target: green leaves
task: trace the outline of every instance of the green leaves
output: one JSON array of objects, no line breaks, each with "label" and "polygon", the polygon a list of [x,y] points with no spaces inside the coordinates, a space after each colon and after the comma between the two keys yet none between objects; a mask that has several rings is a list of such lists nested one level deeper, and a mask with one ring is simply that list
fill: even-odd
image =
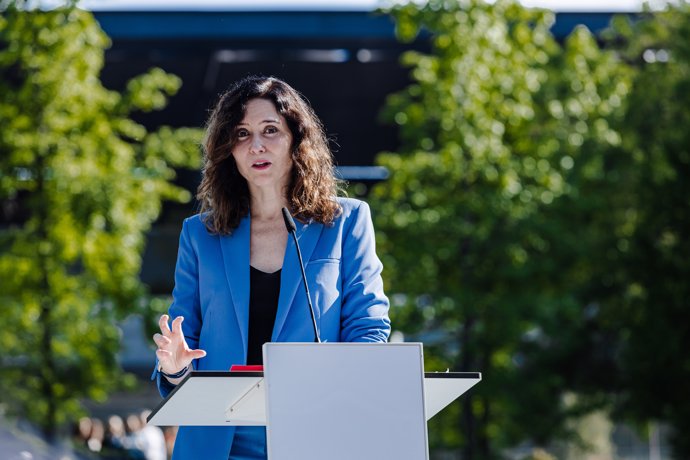
[{"label": "green leaves", "polygon": [[[624,129],[621,145],[630,156],[631,163],[618,173],[632,182],[634,189],[629,198],[630,208],[627,225],[618,233],[618,245],[626,262],[624,291],[619,300],[611,305],[610,315],[626,318],[622,325],[621,362],[624,390],[618,411],[639,424],[651,420],[665,420],[674,428],[672,439],[675,457],[682,458],[690,455],[690,445],[685,434],[689,428],[685,383],[690,377],[690,360],[686,351],[690,346],[690,330],[687,315],[690,292],[687,281],[690,277],[690,190],[688,186],[690,174],[689,135],[686,127],[690,119],[690,55],[687,41],[690,37],[690,4],[683,2],[664,11],[650,14],[631,24],[621,19],[621,39],[614,43],[635,73],[626,104],[630,107],[621,123]],[[659,383],[652,376],[664,373],[663,383]]]},{"label": "green leaves", "polygon": [[[4,353],[0,367],[5,382],[1,396],[13,412],[22,414],[41,424],[46,432],[54,432],[58,425],[77,413],[79,398],[105,398],[109,391],[127,382],[114,358],[120,342],[116,321],[137,310],[137,300],[145,292],[139,278],[145,233],[160,213],[162,199],[189,200],[189,192],[172,184],[176,168],[199,167],[200,130],[163,128],[152,134],[129,118],[132,110],[160,110],[181,85],[180,79],[156,68],[131,80],[124,95],[104,88],[99,79],[104,49],[110,42],[89,13],[73,8],[60,8],[52,11],[20,10],[10,5],[3,13],[0,31],[0,84],[0,196],[10,224],[0,229],[0,288],[4,325],[0,338]],[[21,385],[29,378],[35,385]]]},{"label": "green leaves", "polygon": [[181,85],[181,81],[178,77],[165,73],[161,68],[153,68],[146,74],[136,77],[130,80],[127,85],[127,90],[123,97],[123,102],[126,110],[139,109],[146,112],[163,108],[167,103],[167,97],[175,94]]},{"label": "green leaves", "polygon": [[483,383],[462,399],[462,408],[451,408],[430,425],[432,446],[462,447],[465,458],[493,458],[501,448],[527,440],[542,446],[554,439],[573,437],[577,418],[600,408],[640,425],[657,419],[672,425],[675,455],[682,459],[690,454],[687,396],[689,333],[690,225],[690,137],[690,5],[685,2],[634,18],[619,16],[603,36],[609,47],[602,49],[586,27],[577,27],[561,45],[549,34],[552,13],[525,9],[514,2],[436,1],[393,8],[401,37],[410,40],[420,31],[431,36],[432,54],[408,53],[402,57],[414,80],[408,88],[390,96],[382,116],[399,127],[403,147],[397,154],[381,153],[376,161],[390,170],[390,179],[372,190],[387,291],[393,295],[393,325],[426,345],[427,367],[483,371]]},{"label": "green leaves", "polygon": [[[622,137],[618,129],[631,76],[613,53],[601,50],[587,29],[578,28],[562,46],[549,34],[553,13],[526,9],[511,1],[499,1],[489,5],[479,1],[429,3],[393,8],[402,34],[422,29],[431,35],[431,56],[415,52],[404,54],[403,63],[411,68],[412,85],[390,97],[382,116],[399,126],[403,146],[398,154],[381,154],[376,161],[390,170],[391,178],[372,191],[388,292],[404,294],[406,302],[393,309],[394,325],[426,343],[427,356],[457,371],[482,370],[485,381],[464,399],[459,421],[444,421],[474,435],[465,439],[442,437],[453,445],[462,442],[466,457],[491,458],[499,448],[530,438],[541,443],[564,434],[568,414],[557,403],[566,380],[544,377],[535,391],[514,391],[543,358],[553,373],[558,361],[574,353],[578,345],[574,339],[586,324],[581,308],[595,299],[578,293],[582,287],[571,278],[584,271],[582,284],[591,281],[587,256],[578,252],[581,245],[594,252],[604,243],[596,232],[592,236],[576,227],[591,207],[604,214],[604,202],[587,201],[582,211],[572,204],[576,197],[590,197],[591,186],[607,181],[609,163],[617,158]],[[550,343],[548,347],[529,345],[530,331],[540,331],[540,343]],[[572,318],[564,333],[563,315]],[[537,416],[530,408],[542,407]]]}]

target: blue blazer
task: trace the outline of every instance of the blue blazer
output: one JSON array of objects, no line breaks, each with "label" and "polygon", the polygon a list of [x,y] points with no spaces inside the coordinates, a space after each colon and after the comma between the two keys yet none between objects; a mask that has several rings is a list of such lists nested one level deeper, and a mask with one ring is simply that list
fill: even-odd
[{"label": "blue blazer", "polygon": [[[250,217],[244,218],[230,236],[220,236],[209,233],[197,214],[184,221],[179,244],[172,304],[169,310],[170,317],[184,316],[182,327],[189,347],[205,349],[207,356],[192,363],[196,370],[228,370],[232,364],[246,364],[249,309],[250,252]],[[321,339],[330,342],[386,342],[390,333],[389,304],[384,292],[381,276],[382,265],[375,252],[374,230],[368,205],[356,199],[338,198],[343,212],[332,225],[296,222],[299,242]],[[278,307],[271,342],[314,342],[313,328],[304,290],[294,240],[288,237],[282,270]],[[180,427],[174,450],[174,459],[195,458],[227,460],[235,427]],[[154,369],[154,375],[161,395],[165,397],[174,388]]]}]

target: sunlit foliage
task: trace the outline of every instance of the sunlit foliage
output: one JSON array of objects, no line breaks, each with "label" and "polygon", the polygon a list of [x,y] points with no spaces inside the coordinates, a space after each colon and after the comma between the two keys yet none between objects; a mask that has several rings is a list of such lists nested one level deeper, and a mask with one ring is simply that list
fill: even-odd
[{"label": "sunlit foliage", "polygon": [[595,398],[583,398],[568,406],[560,401],[563,392],[579,385],[564,362],[588,349],[588,341],[581,336],[596,312],[584,307],[599,299],[586,288],[597,270],[586,258],[609,243],[608,235],[622,225],[618,208],[601,218],[610,224],[606,234],[586,237],[582,245],[577,229],[586,225],[587,206],[601,214],[608,197],[591,194],[593,201],[579,202],[579,195],[608,188],[607,168],[620,157],[621,134],[615,124],[624,114],[624,100],[630,88],[630,74],[613,52],[602,51],[588,29],[578,27],[563,44],[557,43],[549,30],[554,18],[551,12],[525,9],[515,2],[431,1],[423,5],[409,4],[393,9],[401,40],[411,40],[421,31],[431,36],[432,53],[407,52],[402,61],[411,68],[412,85],[389,98],[383,117],[400,125],[402,151],[381,154],[377,161],[391,170],[391,178],[374,189],[375,211],[388,288],[394,295],[394,324],[414,339],[425,341],[428,368],[481,371],[484,379],[460,404],[440,415],[430,429],[432,446],[462,447],[465,458],[495,458],[503,448],[527,439],[544,446],[551,440],[570,436],[564,421],[601,403]]},{"label": "sunlit foliage", "polygon": [[690,458],[690,404],[687,397],[687,383],[690,379],[690,240],[690,102],[690,3],[682,2],[661,12],[645,13],[637,22],[618,18],[612,41],[629,66],[635,70],[634,84],[628,98],[628,109],[623,125],[623,144],[630,159],[629,174],[634,180],[632,197],[635,207],[630,210],[632,223],[618,243],[625,250],[625,287],[611,311],[611,317],[621,320],[621,398],[617,405],[620,414],[642,425],[651,420],[665,422],[673,428],[671,440],[676,458]]},{"label": "sunlit foliage", "polygon": [[3,2],[0,24],[0,200],[5,218],[0,230],[0,350],[0,398],[9,410],[37,422],[49,435],[80,411],[80,398],[103,401],[111,390],[127,382],[115,358],[121,342],[115,320],[137,310],[137,300],[144,291],[139,279],[145,233],[160,212],[162,200],[190,200],[190,193],[172,184],[175,167],[199,167],[199,133],[195,130],[162,128],[152,134],[130,118],[131,112],[161,109],[182,84],[178,78],[157,68],[131,80],[123,94],[103,88],[99,76],[109,41],[90,13],[69,7],[48,11],[26,9],[26,3]]}]

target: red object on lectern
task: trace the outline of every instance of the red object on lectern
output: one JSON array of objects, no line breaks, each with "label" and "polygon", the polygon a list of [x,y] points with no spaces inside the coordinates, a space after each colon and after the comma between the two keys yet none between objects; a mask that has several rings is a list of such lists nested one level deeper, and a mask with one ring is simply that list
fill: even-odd
[{"label": "red object on lectern", "polygon": [[232,365],[230,369],[230,372],[263,372],[263,365]]}]

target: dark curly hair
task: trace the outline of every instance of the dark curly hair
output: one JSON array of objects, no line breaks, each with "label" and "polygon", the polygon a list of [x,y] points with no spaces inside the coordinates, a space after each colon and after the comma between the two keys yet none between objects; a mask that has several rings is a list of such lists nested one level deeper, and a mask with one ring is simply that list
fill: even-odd
[{"label": "dark curly hair", "polygon": [[303,222],[312,221],[330,225],[342,210],[336,199],[340,187],[334,173],[333,159],[322,124],[311,107],[301,94],[286,83],[274,77],[250,76],[237,82],[221,96],[208,121],[204,144],[204,162],[201,182],[196,193],[203,220],[209,232],[216,234],[230,234],[249,213],[250,201],[248,184],[238,169],[232,153],[236,140],[234,134],[236,126],[244,119],[248,101],[258,98],[270,100],[285,119],[291,132],[293,141],[291,151],[293,166],[287,192],[287,199],[293,215]]}]

